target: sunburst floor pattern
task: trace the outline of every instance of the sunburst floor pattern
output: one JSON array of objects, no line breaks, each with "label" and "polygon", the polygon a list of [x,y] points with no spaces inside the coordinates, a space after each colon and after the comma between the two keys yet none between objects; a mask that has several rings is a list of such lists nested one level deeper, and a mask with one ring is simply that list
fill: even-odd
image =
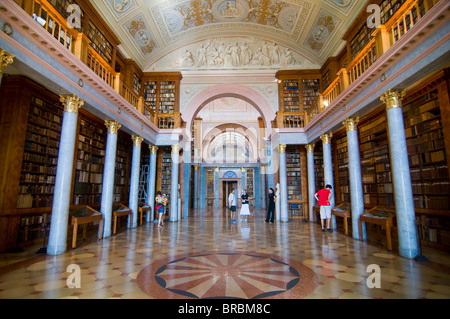
[{"label": "sunburst floor pattern", "polygon": [[229,252],[202,252],[176,258],[172,261],[164,260],[155,263],[144,268],[137,276],[138,286],[150,296],[156,296],[166,298],[242,298],[246,299],[257,298],[301,298],[313,291],[318,284],[318,278],[312,270],[300,263],[283,260],[276,256],[250,252],[237,253]]}]

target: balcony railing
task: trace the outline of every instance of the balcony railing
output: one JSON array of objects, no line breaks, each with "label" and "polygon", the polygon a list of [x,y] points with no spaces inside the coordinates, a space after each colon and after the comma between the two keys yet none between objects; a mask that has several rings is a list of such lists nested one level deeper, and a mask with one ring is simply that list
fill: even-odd
[{"label": "balcony railing", "polygon": [[374,64],[377,59],[383,54],[413,27],[437,1],[407,0],[384,25],[381,25],[373,34],[373,38],[355,57],[347,66],[339,71],[334,81],[328,86],[326,90],[319,95],[317,100],[304,114],[304,120],[289,120],[300,118],[296,113],[287,113],[277,112],[277,126],[286,128],[293,127],[304,127],[299,125],[306,125],[336,99],[349,85],[355,81]]}]

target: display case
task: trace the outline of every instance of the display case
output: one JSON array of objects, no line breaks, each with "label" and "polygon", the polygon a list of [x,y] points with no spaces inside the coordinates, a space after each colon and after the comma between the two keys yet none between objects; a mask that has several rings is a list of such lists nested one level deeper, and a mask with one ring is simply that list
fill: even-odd
[{"label": "display case", "polygon": [[336,216],[344,218],[343,219],[343,220],[345,235],[348,235],[348,218],[351,218],[351,204],[348,202],[343,202],[337,206],[332,209],[332,214]]},{"label": "display case", "polygon": [[394,225],[395,221],[395,208],[379,207],[376,206],[366,211],[360,216],[359,220],[359,224],[360,234],[364,233],[363,232],[362,223],[367,223],[382,226],[385,228],[386,236],[386,243],[388,251],[392,251],[392,241],[391,230]]},{"label": "display case", "polygon": [[113,204],[112,213],[113,211],[113,221],[114,219],[113,226],[113,234],[115,235],[117,231],[118,225],[118,218],[121,217],[126,216],[129,218],[130,218],[132,213],[131,209],[124,205],[120,203],[117,203]]},{"label": "display case", "polygon": [[87,239],[86,238],[86,234],[87,224],[92,223],[98,222],[98,237],[99,241],[102,237],[103,227],[103,221],[102,214],[90,207],[85,205],[80,206],[72,206],[69,211],[70,220],[70,224],[71,224],[73,228],[72,241],[72,249],[76,248],[77,241],[78,227],[79,225],[83,225],[83,240]]}]

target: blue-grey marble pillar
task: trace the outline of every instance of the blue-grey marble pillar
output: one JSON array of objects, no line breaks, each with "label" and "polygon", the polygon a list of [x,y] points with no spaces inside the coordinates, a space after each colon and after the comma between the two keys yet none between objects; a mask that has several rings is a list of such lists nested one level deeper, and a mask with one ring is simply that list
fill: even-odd
[{"label": "blue-grey marble pillar", "polygon": [[261,194],[262,196],[261,189],[261,171],[260,166],[257,166],[254,170],[254,192],[255,204],[255,208],[261,208]]},{"label": "blue-grey marble pillar", "polygon": [[348,164],[350,184],[351,209],[352,227],[352,234],[354,239],[364,240],[367,238],[365,226],[365,223],[362,223],[362,234],[360,234],[359,225],[359,218],[364,212],[364,206],[363,189],[361,171],[359,146],[357,128],[357,123],[359,122],[359,118],[354,118],[350,117],[342,121],[346,128],[347,132],[348,158],[349,156]]},{"label": "blue-grey marble pillar", "polygon": [[200,167],[200,181],[199,190],[200,188],[199,195],[199,208],[202,209],[206,208],[206,168],[204,167]]},{"label": "blue-grey marble pillar", "polygon": [[243,166],[241,169],[241,195],[244,188],[245,190],[246,188],[246,170]]},{"label": "blue-grey marble pillar", "polygon": [[262,209],[266,209],[267,207],[267,203],[266,186],[266,180],[265,182],[266,176],[266,166],[262,164],[261,169],[261,207]]},{"label": "blue-grey marble pillar", "polygon": [[406,258],[414,258],[419,254],[415,221],[415,213],[407,149],[404,126],[401,100],[405,94],[405,90],[389,90],[379,98],[386,103],[386,108],[388,127],[390,152],[392,169],[394,192],[394,196],[399,244],[399,254]]},{"label": "blue-grey marble pillar", "polygon": [[280,187],[280,194],[281,198],[280,199],[280,222],[289,222],[288,205],[287,183],[286,156],[285,150],[286,146],[285,144],[279,144],[279,165]]},{"label": "blue-grey marble pillar", "polygon": [[[332,186],[332,191],[331,189],[332,197],[330,203],[332,209],[335,205],[335,193],[334,186],[333,169],[332,156],[331,143],[332,133],[325,133],[320,136],[323,144],[323,152],[324,174],[324,180],[325,184],[323,187],[328,184]],[[335,229],[337,228],[336,221],[336,217],[332,214],[332,228]]]},{"label": "blue-grey marble pillar", "polygon": [[307,163],[308,185],[308,190],[309,216],[309,220],[310,222],[314,222],[315,218],[313,208],[315,204],[315,200],[314,195],[316,193],[315,186],[315,181],[314,158],[314,147],[315,145],[316,144],[313,143],[305,145],[307,152]]},{"label": "blue-grey marble pillar", "polygon": [[112,212],[114,187],[115,167],[118,131],[121,125],[118,121],[105,121],[108,130],[104,165],[102,189],[101,206],[100,211],[103,216],[103,222],[104,226],[103,235],[104,238],[111,236]]},{"label": "blue-grey marble pillar", "polygon": [[268,165],[266,171],[267,172],[268,184],[268,188],[272,188],[276,191],[274,180],[275,166],[273,154],[272,143],[273,142],[269,141],[267,143],[267,147]]},{"label": "blue-grey marble pillar", "polygon": [[191,174],[190,176],[191,168],[191,143],[189,142],[190,143],[185,143],[184,154],[184,176],[183,199],[183,218],[188,218],[189,214],[189,206],[190,192],[190,188]]},{"label": "blue-grey marble pillar", "polygon": [[194,165],[194,182],[193,199],[193,208],[196,209],[198,208],[198,165]]},{"label": "blue-grey marble pillar", "polygon": [[130,184],[129,199],[129,207],[133,213],[129,217],[128,228],[137,228],[138,213],[138,209],[139,205],[138,201],[140,164],[141,150],[141,144],[143,140],[143,137],[135,135],[132,135],[133,145],[132,157],[131,170]]},{"label": "blue-grey marble pillar", "polygon": [[170,215],[169,222],[176,222],[178,219],[178,180],[179,152],[180,148],[179,145],[172,145],[172,149],[171,156],[172,160],[171,167],[171,181],[170,204]]},{"label": "blue-grey marble pillar", "polygon": [[60,142],[56,175],[54,189],[54,194],[51,219],[49,238],[47,249],[47,253],[51,255],[63,254],[66,250],[68,220],[69,216],[69,208],[72,184],[74,152],[75,148],[78,113],[79,109],[85,102],[74,95],[61,95],[60,99],[64,106],[64,112],[61,131]]},{"label": "blue-grey marble pillar", "polygon": [[153,216],[155,216],[155,207],[154,203],[155,203],[156,171],[157,153],[158,147],[153,145],[149,145],[150,152],[149,165],[147,191],[147,204],[149,204],[151,208],[151,212],[147,212],[146,222],[150,222],[153,221]]},{"label": "blue-grey marble pillar", "polygon": [[214,198],[215,196],[214,204],[215,208],[219,208],[219,174],[220,168],[218,167],[217,166],[214,170]]}]

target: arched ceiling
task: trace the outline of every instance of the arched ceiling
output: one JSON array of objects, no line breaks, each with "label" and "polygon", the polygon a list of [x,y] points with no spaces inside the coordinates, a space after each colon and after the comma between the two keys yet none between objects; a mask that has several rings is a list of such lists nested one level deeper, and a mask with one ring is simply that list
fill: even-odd
[{"label": "arched ceiling", "polygon": [[316,68],[321,66],[329,56],[335,56],[343,47],[342,36],[346,31],[367,1],[362,0],[171,0],[90,0],[121,41],[121,51],[128,58],[135,60],[141,67],[143,71],[209,69],[263,69]]}]

